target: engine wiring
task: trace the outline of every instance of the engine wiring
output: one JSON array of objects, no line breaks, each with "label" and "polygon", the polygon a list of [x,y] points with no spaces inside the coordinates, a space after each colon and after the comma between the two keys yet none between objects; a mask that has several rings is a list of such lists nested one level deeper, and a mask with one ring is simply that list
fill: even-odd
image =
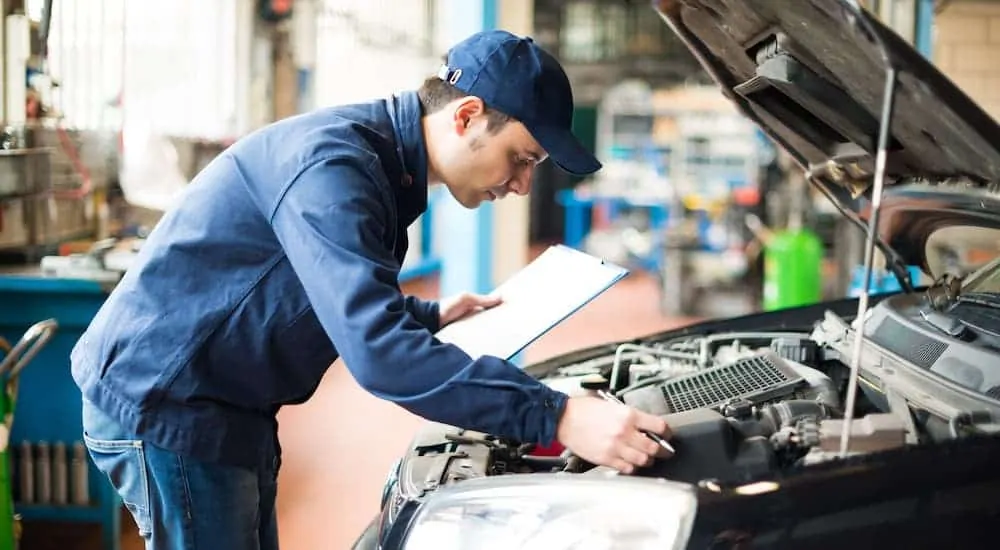
[{"label": "engine wiring", "polygon": [[691,353],[673,350],[668,348],[643,345],[637,344],[626,343],[618,346],[616,350],[612,366],[610,377],[611,390],[614,392],[621,391],[617,386],[620,375],[623,358],[624,353],[629,351],[638,352],[665,358],[669,358],[692,363],[698,361],[699,355]]}]

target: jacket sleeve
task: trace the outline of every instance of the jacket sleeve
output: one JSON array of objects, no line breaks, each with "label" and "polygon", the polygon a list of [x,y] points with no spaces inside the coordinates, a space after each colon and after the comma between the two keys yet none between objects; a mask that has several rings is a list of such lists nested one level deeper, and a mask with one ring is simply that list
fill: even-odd
[{"label": "jacket sleeve", "polygon": [[404,299],[404,307],[416,320],[427,328],[430,332],[435,333],[441,328],[440,323],[440,309],[438,301],[426,301],[414,296],[406,296]]},{"label": "jacket sleeve", "polygon": [[322,324],[355,379],[367,391],[429,420],[510,438],[522,442],[548,444],[555,440],[556,426],[568,397],[534,379],[513,364],[490,355],[474,359],[456,346],[440,342],[412,312],[398,286],[398,263],[383,241],[392,215],[387,209],[389,186],[374,160],[366,164],[352,156],[312,163],[288,186],[271,213],[271,223]]}]

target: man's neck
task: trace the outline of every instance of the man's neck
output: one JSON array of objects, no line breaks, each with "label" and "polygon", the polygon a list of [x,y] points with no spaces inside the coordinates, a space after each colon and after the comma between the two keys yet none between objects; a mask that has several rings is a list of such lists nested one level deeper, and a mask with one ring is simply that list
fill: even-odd
[{"label": "man's neck", "polygon": [[442,123],[438,112],[430,115],[426,115],[421,118],[421,124],[425,145],[427,152],[427,179],[428,187],[440,184],[443,181],[439,174],[438,166],[439,150],[440,144],[434,137],[440,135],[440,131],[435,128]]}]

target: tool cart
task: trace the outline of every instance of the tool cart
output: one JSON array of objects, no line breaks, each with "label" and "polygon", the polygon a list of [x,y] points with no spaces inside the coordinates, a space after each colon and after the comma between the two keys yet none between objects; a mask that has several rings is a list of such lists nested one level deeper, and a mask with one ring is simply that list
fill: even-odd
[{"label": "tool cart", "polygon": [[3,381],[8,404],[17,406],[2,408],[5,415],[13,414],[13,422],[8,428],[6,467],[9,474],[7,489],[0,496],[0,538],[0,550],[12,549],[13,514],[19,516],[22,529],[22,548],[30,548],[33,541],[50,536],[34,528],[36,522],[91,524],[100,526],[101,549],[116,550],[120,548],[121,500],[88,457],[82,443],[81,395],[71,376],[69,358],[71,349],[107,297],[108,285],[96,281],[42,276],[36,271],[0,274],[0,336],[9,343],[12,352],[0,354],[0,364],[5,370]]}]

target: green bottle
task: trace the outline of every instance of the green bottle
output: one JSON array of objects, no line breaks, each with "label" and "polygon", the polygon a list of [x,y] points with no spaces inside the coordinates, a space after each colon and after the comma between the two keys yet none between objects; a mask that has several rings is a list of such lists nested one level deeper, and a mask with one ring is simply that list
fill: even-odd
[{"label": "green bottle", "polygon": [[823,290],[822,268],[824,252],[822,242],[817,235],[805,228],[798,228],[774,232],[764,245],[764,271],[763,310],[770,311],[817,303],[822,300]]}]

